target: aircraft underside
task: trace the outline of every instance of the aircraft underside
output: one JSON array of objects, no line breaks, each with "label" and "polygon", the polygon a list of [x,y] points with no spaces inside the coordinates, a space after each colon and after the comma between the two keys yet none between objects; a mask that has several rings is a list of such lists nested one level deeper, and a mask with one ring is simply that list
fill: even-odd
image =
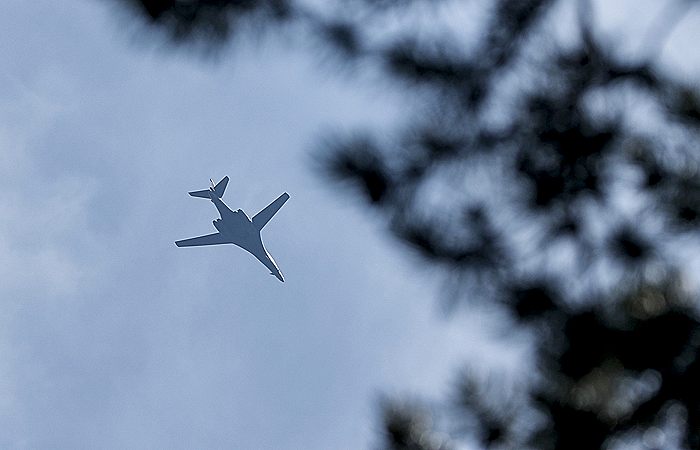
[{"label": "aircraft underside", "polygon": [[282,274],[274,260],[264,247],[260,234],[262,229],[289,198],[287,192],[281,195],[269,205],[262,210],[251,219],[247,216],[243,210],[232,211],[221,199],[228,182],[228,177],[224,177],[217,185],[213,183],[209,190],[189,192],[192,197],[208,198],[213,202],[220,214],[221,218],[213,221],[213,225],[217,229],[217,233],[181,240],[174,242],[179,247],[189,247],[215,245],[232,243],[242,248],[250,253],[270,270],[271,274],[277,277],[280,281],[285,282]]}]

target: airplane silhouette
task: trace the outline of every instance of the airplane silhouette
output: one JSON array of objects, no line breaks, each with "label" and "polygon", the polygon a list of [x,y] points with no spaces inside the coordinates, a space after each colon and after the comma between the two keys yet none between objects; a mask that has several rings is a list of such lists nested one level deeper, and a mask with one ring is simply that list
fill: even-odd
[{"label": "airplane silhouette", "polygon": [[263,245],[260,233],[262,229],[290,197],[286,192],[281,195],[275,200],[250,219],[242,209],[233,211],[221,200],[229,180],[227,175],[220,182],[215,185],[212,179],[210,189],[188,192],[190,196],[210,199],[214,204],[219,212],[221,218],[213,221],[213,225],[218,231],[217,233],[181,240],[174,242],[179,247],[184,247],[226,244],[230,243],[238,246],[249,252],[270,270],[271,274],[284,283],[284,278],[273,258],[267,251]]}]

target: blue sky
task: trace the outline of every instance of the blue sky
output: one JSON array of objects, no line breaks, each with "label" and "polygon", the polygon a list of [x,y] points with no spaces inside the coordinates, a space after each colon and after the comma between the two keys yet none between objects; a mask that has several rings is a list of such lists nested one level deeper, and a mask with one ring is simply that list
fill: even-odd
[{"label": "blue sky", "polygon": [[[437,311],[439,283],[408,253],[386,238],[381,219],[350,196],[322,181],[312,169],[310,154],[324,130],[386,125],[397,117],[402,106],[386,93],[334,73],[308,54],[273,41],[225,50],[216,61],[167,48],[127,20],[105,2],[84,0],[69,2],[7,0],[0,16],[0,345],[0,448],[137,448],[352,449],[369,447],[377,439],[376,401],[380,392],[440,398],[464,359],[523,367],[523,354],[516,345],[498,348],[482,335],[491,327],[487,316],[471,316],[445,321]],[[211,232],[216,212],[210,202],[189,197],[187,190],[207,188],[209,177],[219,179],[225,175],[232,177],[224,201],[252,215],[286,190],[292,197],[263,231],[264,242],[285,275],[286,283],[279,283],[251,256],[233,246],[178,250],[173,241]],[[690,54],[677,46],[663,56],[673,62]],[[682,24],[675,36],[691,32]],[[619,15],[610,12],[610,30]]]},{"label": "blue sky", "polygon": [[[106,2],[80,1],[65,3],[8,1],[0,18],[0,280],[0,448],[259,448],[292,449],[365,448],[376,442],[376,402],[379,392],[439,395],[476,331],[441,318],[435,305],[436,282],[385,237],[380,220],[351,197],[323,182],[311,168],[310,154],[323,130],[389,123],[399,109],[367,108],[380,92],[333,76],[304,54],[274,42],[224,51],[218,61],[201,59],[185,52],[169,52],[160,43],[142,44],[143,30],[118,17]],[[234,247],[177,249],[174,240],[213,232],[214,206],[186,194],[226,175],[232,177],[224,200],[253,214],[286,190],[292,198],[262,233],[267,246],[288,280],[280,284],[253,257]]]}]

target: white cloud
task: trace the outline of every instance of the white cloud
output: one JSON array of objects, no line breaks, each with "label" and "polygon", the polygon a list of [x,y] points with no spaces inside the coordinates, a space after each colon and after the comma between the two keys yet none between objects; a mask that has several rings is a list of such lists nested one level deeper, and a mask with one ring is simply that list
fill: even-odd
[{"label": "white cloud", "polygon": [[[0,19],[0,42],[10,35],[12,45],[0,51],[0,65],[11,73],[0,89],[0,278],[0,399],[0,447],[237,447],[310,448],[364,447],[374,439],[371,410],[376,390],[389,385],[417,389],[445,383],[464,337],[438,321],[431,297],[433,286],[369,224],[373,216],[316,180],[308,168],[308,146],[325,123],[389,122],[397,111],[365,110],[372,94],[355,85],[350,91],[316,75],[305,59],[275,47],[225,59],[218,65],[131,48],[98,2],[81,2],[64,9],[49,1],[35,3],[13,2]],[[225,201],[253,213],[286,189],[293,197],[265,230],[263,238],[288,279],[281,285],[254,259],[236,248],[177,249],[172,241],[210,231],[215,212],[210,203],[188,197],[185,191],[206,186],[208,177],[232,176]],[[424,357],[431,364],[416,365]]]}]

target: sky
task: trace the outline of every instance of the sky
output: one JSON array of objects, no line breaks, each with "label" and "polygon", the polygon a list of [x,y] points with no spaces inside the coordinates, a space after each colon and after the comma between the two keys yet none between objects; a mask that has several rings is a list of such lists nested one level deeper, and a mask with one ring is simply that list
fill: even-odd
[{"label": "sky", "polygon": [[[159,43],[143,44],[144,33],[102,1],[67,2],[7,0],[0,16],[0,349],[0,448],[260,448],[289,449],[368,448],[377,442],[379,394],[441,395],[479,328],[444,319],[436,305],[437,281],[387,238],[378,216],[341,190],[334,188],[315,173],[311,155],[324,131],[392,122],[399,108],[369,108],[379,92],[334,76],[308,56],[278,42],[232,48],[213,60],[171,50]],[[232,178],[223,200],[253,215],[285,190],[292,197],[262,232],[264,241],[287,280],[280,284],[255,258],[232,246],[177,249],[173,241],[215,231],[210,222],[218,217],[212,203],[187,196],[189,190],[202,189],[226,175]]]},{"label": "sky", "polygon": [[[494,351],[489,320],[471,315],[448,320],[439,312],[440,281],[388,237],[380,216],[317,175],[311,155],[324,132],[390,124],[400,116],[401,101],[346,75],[338,76],[312,56],[275,40],[223,50],[216,60],[170,49],[118,14],[108,2],[85,0],[68,2],[5,0],[0,17],[0,400],[0,448],[163,448],[346,449],[369,448],[378,441],[377,401],[381,393],[437,398],[445,395],[456,369],[469,360],[522,366],[523,352],[515,345]],[[281,284],[250,255],[234,247],[176,248],[173,241],[214,232],[211,221],[218,217],[212,203],[187,196],[189,190],[203,189],[227,174],[231,179],[223,200],[251,216],[286,190],[292,197],[262,232],[264,241],[287,280]],[[614,29],[616,14],[608,14],[606,26]]]}]

